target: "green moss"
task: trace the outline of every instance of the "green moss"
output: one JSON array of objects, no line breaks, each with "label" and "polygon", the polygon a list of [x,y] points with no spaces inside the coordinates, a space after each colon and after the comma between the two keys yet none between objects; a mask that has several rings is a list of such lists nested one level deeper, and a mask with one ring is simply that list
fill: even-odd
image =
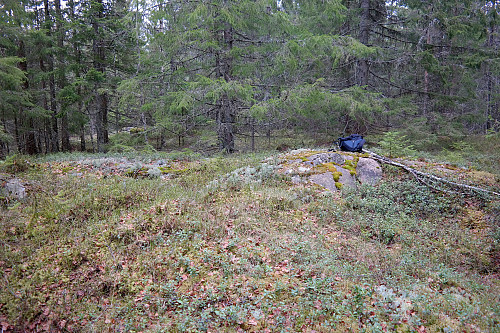
[{"label": "green moss", "polygon": [[337,172],[337,170],[335,164],[331,162],[327,163],[324,163],[319,165],[314,168],[314,171],[317,173],[331,172],[333,173]]},{"label": "green moss", "polygon": [[308,160],[308,157],[321,153],[320,151],[305,151],[307,152],[302,152],[298,154],[286,156],[286,159],[291,160],[300,159],[305,162],[309,161]]},{"label": "green moss", "polygon": [[359,157],[355,156],[353,160],[346,160],[345,162],[345,166],[347,167],[354,168],[354,170],[357,166],[358,160],[359,162]]},{"label": "green moss", "polygon": [[113,145],[109,148],[109,152],[112,153],[132,153],[137,151],[133,148],[133,147],[122,144],[118,144],[118,143]]},{"label": "green moss", "polygon": [[25,156],[15,154],[13,155],[7,156],[7,157],[4,162],[0,162],[0,170],[1,172],[5,172],[13,174],[20,173],[27,171],[31,166],[31,164]]},{"label": "green moss", "polygon": [[342,173],[340,172],[333,172],[333,177],[335,182],[338,182],[340,178],[342,175]]},{"label": "green moss", "polygon": [[356,168],[350,165],[349,165],[345,164],[347,165],[342,166],[349,171],[352,176],[356,176],[357,175],[356,170]]},{"label": "green moss", "polygon": [[164,174],[169,174],[167,173],[175,174],[179,174],[183,173],[190,170],[189,169],[189,168],[180,169],[176,169],[169,167],[159,167],[160,171]]},{"label": "green moss", "polygon": [[72,166],[68,166],[68,167],[61,168],[63,169],[61,171],[64,173],[68,173],[66,172],[70,171],[74,169]]},{"label": "green moss", "polygon": [[[187,172],[166,182],[145,177],[152,167],[133,167],[145,176],[133,180],[117,175],[103,177],[89,164],[84,177],[66,177],[51,170],[65,167],[58,164],[25,174],[26,181],[40,185],[32,188],[33,199],[3,212],[0,263],[4,274],[0,296],[5,323],[35,325],[52,320],[54,329],[82,331],[91,325],[92,331],[106,331],[121,327],[129,331],[150,331],[162,326],[167,331],[205,331],[206,308],[213,305],[209,327],[215,331],[256,330],[279,330],[300,331],[303,325],[314,323],[311,329],[346,331],[357,329],[360,318],[351,314],[355,311],[366,315],[366,304],[370,304],[370,319],[400,330],[417,330],[424,324],[431,329],[457,328],[463,318],[473,318],[471,322],[484,331],[494,330],[495,323],[482,319],[494,310],[498,286],[494,284],[484,285],[482,273],[495,272],[494,257],[487,249],[493,240],[500,240],[500,232],[491,230],[488,218],[498,210],[499,205],[471,201],[466,205],[461,197],[433,192],[425,186],[395,172],[389,181],[340,193],[330,193],[311,184],[290,188],[289,183],[273,178],[237,190],[204,191],[205,184],[242,168],[236,175],[255,175],[261,157],[240,155],[236,157],[204,159],[197,164],[172,162],[162,168],[168,172]],[[391,298],[410,291],[416,293],[412,301],[413,311],[406,324],[401,324],[401,311],[393,306]],[[347,173],[331,163],[313,169],[332,172],[336,189],[343,190],[340,175]],[[367,276],[366,251],[377,262],[384,262],[394,268],[389,274],[375,266]],[[284,325],[285,317],[276,311],[277,307],[298,312],[291,326]],[[265,294],[258,309],[248,298]],[[470,274],[459,274],[456,269],[464,265],[464,257]],[[277,321],[265,321],[268,308]],[[69,318],[65,328],[54,326]],[[392,281],[391,274],[402,277],[400,281]],[[399,265],[403,253],[407,264]]]},{"label": "green moss", "polygon": [[356,170],[358,161],[359,161],[359,157],[357,156],[355,156],[353,160],[346,160],[344,165],[342,166],[346,169],[349,170],[349,171],[352,176],[356,176],[357,174]]}]

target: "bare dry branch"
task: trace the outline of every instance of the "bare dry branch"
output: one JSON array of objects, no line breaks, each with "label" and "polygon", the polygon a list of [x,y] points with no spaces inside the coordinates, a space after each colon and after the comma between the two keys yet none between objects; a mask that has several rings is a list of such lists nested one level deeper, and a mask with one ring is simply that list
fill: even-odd
[{"label": "bare dry branch", "polygon": [[488,190],[475,186],[459,183],[454,182],[428,173],[422,172],[403,164],[393,161],[387,157],[381,156],[372,152],[368,150],[363,149],[363,152],[368,153],[374,159],[382,163],[388,164],[399,167],[410,173],[420,182],[427,186],[432,188],[436,190],[450,193],[451,192],[443,189],[439,189],[431,185],[423,179],[429,179],[436,182],[446,184],[456,188],[468,190],[474,192],[479,192],[497,196],[500,197],[500,193],[493,191]]}]

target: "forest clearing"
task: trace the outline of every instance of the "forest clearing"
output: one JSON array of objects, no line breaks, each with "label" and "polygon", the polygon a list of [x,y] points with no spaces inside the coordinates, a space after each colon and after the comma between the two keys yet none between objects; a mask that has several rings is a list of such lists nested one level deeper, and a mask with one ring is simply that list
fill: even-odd
[{"label": "forest clearing", "polygon": [[[465,0],[428,1],[400,0],[4,0],[0,1],[0,301],[0,329],[9,332],[500,332],[500,1]],[[351,153],[330,150],[335,139],[355,134],[366,146]]]},{"label": "forest clearing", "polygon": [[[382,164],[383,178],[375,185],[362,184],[331,191],[310,182],[309,177],[333,168],[333,163],[320,163],[306,170],[301,163],[327,151],[302,149],[285,153],[236,154],[231,156],[202,157],[188,152],[145,154],[63,154],[1,163],[2,177],[19,178],[26,190],[26,199],[3,198],[0,266],[4,274],[1,282],[0,307],[3,332],[77,332],[223,332],[227,331],[256,332],[408,331],[431,332],[453,331],[494,332],[499,328],[500,200],[488,195],[440,192],[427,187],[399,168]],[[499,191],[498,174],[420,159],[413,161],[413,167],[458,181]],[[350,153],[355,160],[367,154]]]}]

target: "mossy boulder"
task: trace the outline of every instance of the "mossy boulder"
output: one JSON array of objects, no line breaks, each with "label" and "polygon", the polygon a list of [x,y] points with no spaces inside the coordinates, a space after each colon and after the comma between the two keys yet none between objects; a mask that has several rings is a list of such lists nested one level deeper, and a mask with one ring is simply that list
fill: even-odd
[{"label": "mossy boulder", "polygon": [[358,180],[363,184],[376,185],[382,178],[382,168],[378,162],[370,158],[359,158],[356,168],[356,172]]},{"label": "mossy boulder", "polygon": [[323,173],[315,174],[310,177],[310,180],[314,183],[323,187],[331,191],[335,191],[345,187],[356,188],[356,181],[354,177],[349,170],[342,168],[344,167],[337,166],[336,169],[338,171],[332,172],[328,171]]},{"label": "mossy boulder", "polygon": [[333,192],[337,190],[339,188],[338,187],[331,172],[326,172],[319,174],[315,174],[310,177],[310,180],[314,183],[323,187]]},{"label": "mossy boulder", "polygon": [[316,166],[321,164],[330,163],[341,165],[345,163],[345,158],[340,154],[332,152],[329,152],[325,153],[321,153],[312,155],[308,157],[308,160],[312,166]]},{"label": "mossy boulder", "polygon": [[300,174],[309,173],[311,181],[332,191],[336,191],[345,187],[356,188],[358,183],[374,185],[378,183],[382,177],[382,170],[378,162],[370,158],[357,154],[333,152],[300,151],[300,154],[296,153],[287,157],[288,162],[284,163],[285,174]]}]

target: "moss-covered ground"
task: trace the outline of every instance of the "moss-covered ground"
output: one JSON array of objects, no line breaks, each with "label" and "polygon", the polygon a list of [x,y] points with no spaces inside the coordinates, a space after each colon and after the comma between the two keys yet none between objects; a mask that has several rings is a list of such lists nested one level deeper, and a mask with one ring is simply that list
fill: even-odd
[{"label": "moss-covered ground", "polygon": [[[492,332],[500,330],[500,202],[493,197],[452,194],[433,191],[396,168],[384,167],[384,180],[375,187],[367,186],[332,193],[306,183],[293,184],[288,177],[276,172],[280,158],[252,154],[207,158],[183,154],[177,155],[132,156],[125,160],[116,156],[64,155],[30,160],[25,168],[8,171],[26,183],[28,198],[22,201],[8,200],[0,212],[0,320],[3,332],[345,332]],[[499,186],[495,176],[483,171],[471,170],[470,176],[486,180],[491,187]]]}]

